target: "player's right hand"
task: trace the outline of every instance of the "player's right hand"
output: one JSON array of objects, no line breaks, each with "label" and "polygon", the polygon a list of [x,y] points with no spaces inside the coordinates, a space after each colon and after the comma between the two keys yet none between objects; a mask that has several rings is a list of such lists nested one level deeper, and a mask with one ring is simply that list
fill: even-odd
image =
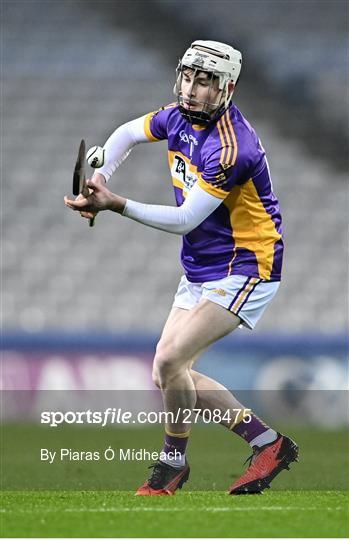
[{"label": "player's right hand", "polygon": [[65,205],[75,211],[79,211],[82,216],[90,218],[94,216],[98,212],[108,210],[122,214],[125,208],[127,200],[124,198],[108,190],[105,186],[91,180],[87,180],[86,185],[90,194],[84,191],[81,196],[74,200],[70,199],[66,196],[64,198]]},{"label": "player's right hand", "polygon": [[[81,217],[88,219],[92,219],[96,216],[98,212],[95,213],[89,212],[80,211],[79,214],[80,212]],[[76,198],[75,200],[80,200],[85,198],[83,194],[79,194]],[[92,190],[89,191],[92,192]]]}]

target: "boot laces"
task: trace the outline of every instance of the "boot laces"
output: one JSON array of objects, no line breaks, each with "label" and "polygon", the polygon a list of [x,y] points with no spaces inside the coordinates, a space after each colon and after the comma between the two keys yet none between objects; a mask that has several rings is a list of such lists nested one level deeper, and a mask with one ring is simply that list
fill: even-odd
[{"label": "boot laces", "polygon": [[148,469],[153,469],[153,471],[151,475],[148,480],[149,486],[154,489],[162,489],[165,483],[166,477],[166,465],[159,462],[149,465]]},{"label": "boot laces", "polygon": [[252,464],[254,459],[260,452],[260,448],[256,446],[254,446],[253,449],[253,453],[247,458],[243,464],[244,465],[246,465],[248,462],[248,469]]}]

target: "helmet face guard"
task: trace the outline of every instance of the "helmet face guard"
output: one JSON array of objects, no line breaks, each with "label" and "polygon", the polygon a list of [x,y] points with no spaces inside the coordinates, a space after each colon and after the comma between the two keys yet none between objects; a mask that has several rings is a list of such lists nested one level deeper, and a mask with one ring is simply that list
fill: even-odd
[{"label": "helmet face guard", "polygon": [[[206,101],[198,101],[193,96],[193,89],[196,83],[195,81],[198,74],[204,70],[197,68],[189,68],[186,66],[182,66],[180,63],[176,71],[177,76],[176,81],[175,92],[177,96],[179,110],[182,116],[189,122],[193,124],[203,125],[207,125],[217,117],[220,116],[220,112],[224,103],[224,91],[221,91],[218,103],[216,102],[212,102],[211,98],[217,79],[217,75],[213,72],[208,73],[208,84],[209,84]],[[196,110],[185,107],[184,103],[185,103],[181,90],[182,86],[183,76],[186,69],[190,69],[193,73],[190,93],[186,103],[189,107],[201,105],[201,108]]]},{"label": "helmet face guard", "polygon": [[[223,43],[211,41],[198,41],[192,43],[191,47],[187,50],[177,66],[176,75],[176,83],[174,89],[178,102],[180,112],[185,119],[192,124],[207,125],[211,122],[215,121],[228,107],[232,97],[232,92],[229,93],[228,88],[229,82],[236,84],[241,70],[241,53],[232,47]],[[199,102],[193,98],[193,88],[195,84],[195,80],[199,72],[204,72],[208,74],[209,87],[207,97],[204,102]],[[193,74],[193,80],[190,95],[186,102],[187,107],[184,106],[184,101],[181,89],[182,87],[183,75],[186,69],[190,69]],[[211,99],[214,90],[217,91],[217,85],[220,92],[218,103],[213,103]],[[189,105],[196,106],[201,105],[200,110],[191,109]]]}]

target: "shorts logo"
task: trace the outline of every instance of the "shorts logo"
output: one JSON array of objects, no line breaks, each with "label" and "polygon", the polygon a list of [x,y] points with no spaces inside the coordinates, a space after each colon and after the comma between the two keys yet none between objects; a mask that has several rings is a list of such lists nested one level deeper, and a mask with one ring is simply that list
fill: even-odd
[{"label": "shorts logo", "polygon": [[221,296],[226,296],[226,294],[227,294],[225,290],[218,288],[219,289],[214,289],[213,292]]}]

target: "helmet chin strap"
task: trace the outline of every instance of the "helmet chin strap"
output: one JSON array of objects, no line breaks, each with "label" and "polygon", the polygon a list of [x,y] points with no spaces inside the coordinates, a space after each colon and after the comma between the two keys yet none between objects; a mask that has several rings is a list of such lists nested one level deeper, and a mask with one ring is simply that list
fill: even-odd
[{"label": "helmet chin strap", "polygon": [[234,90],[229,93],[228,88],[229,90],[229,80],[226,84],[224,91],[225,92],[224,99],[224,107],[226,110],[229,106],[231,102]]},{"label": "helmet chin strap", "polygon": [[190,123],[199,125],[206,126],[211,122],[211,115],[208,113],[204,111],[195,111],[187,109],[184,107],[179,103],[178,107],[182,117]]}]

